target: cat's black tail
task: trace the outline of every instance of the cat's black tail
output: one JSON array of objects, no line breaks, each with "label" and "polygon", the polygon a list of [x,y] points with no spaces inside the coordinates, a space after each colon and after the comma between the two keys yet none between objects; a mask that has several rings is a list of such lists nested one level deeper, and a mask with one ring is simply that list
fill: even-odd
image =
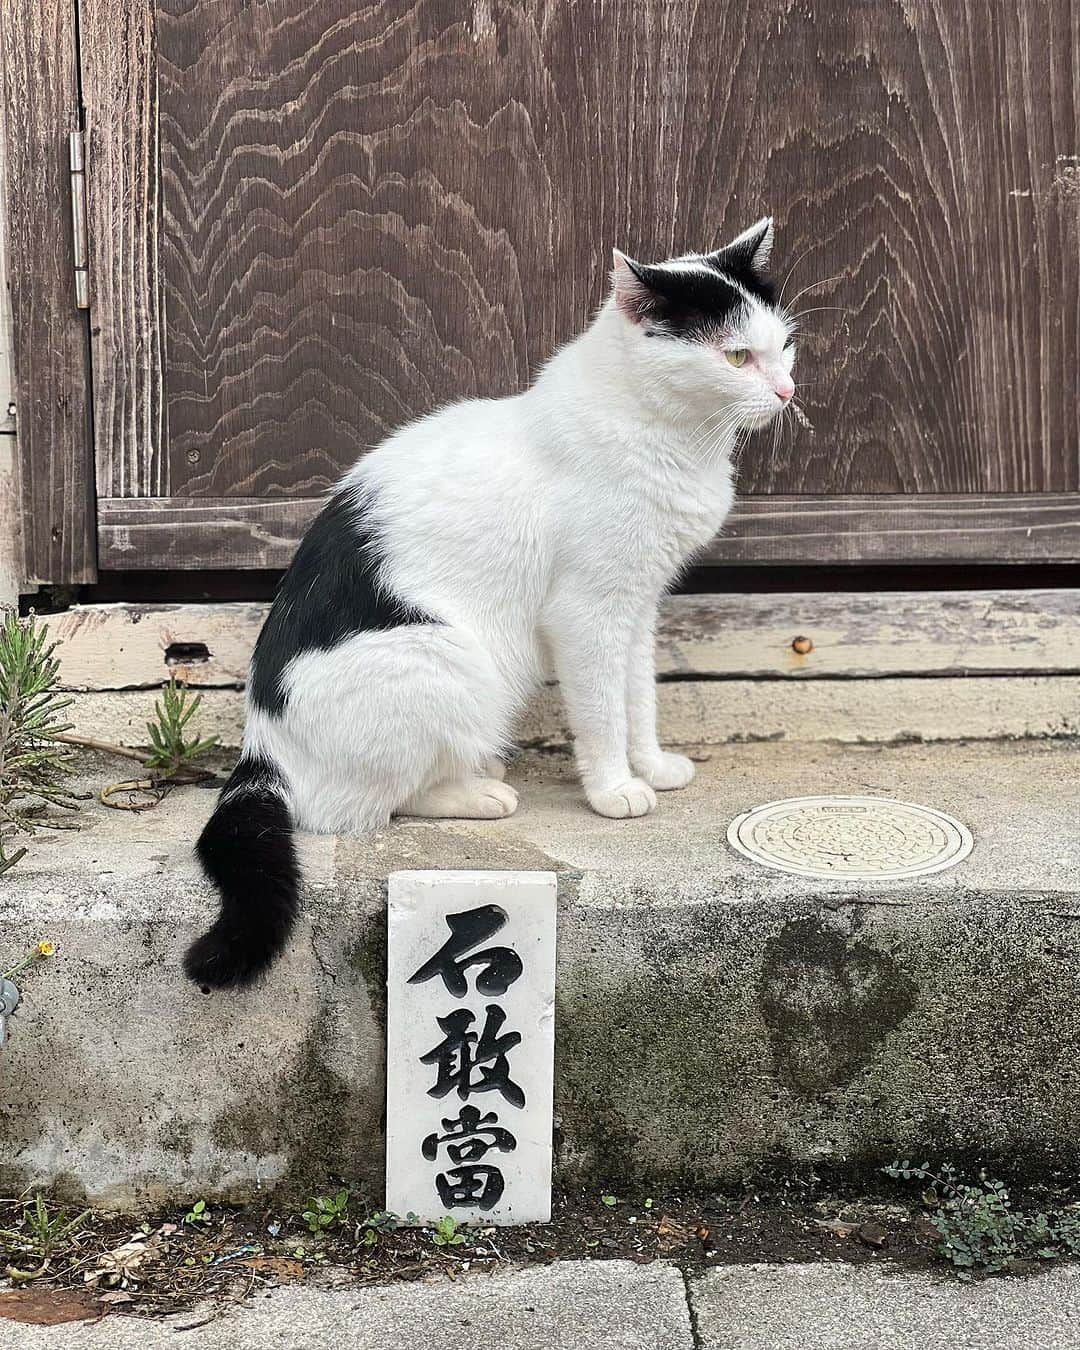
[{"label": "cat's black tail", "polygon": [[205,872],[221,892],[221,912],[212,927],[189,947],[184,960],[185,973],[198,984],[217,988],[247,985],[268,969],[284,948],[297,916],[300,873],[292,836],[293,826],[280,773],[270,761],[257,756],[242,759],[234,770],[197,842],[196,853]]}]

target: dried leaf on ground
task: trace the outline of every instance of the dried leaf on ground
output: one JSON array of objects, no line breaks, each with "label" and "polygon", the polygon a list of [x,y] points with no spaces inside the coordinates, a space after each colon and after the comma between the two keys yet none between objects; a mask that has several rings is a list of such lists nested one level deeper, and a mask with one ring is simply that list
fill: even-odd
[{"label": "dried leaf on ground", "polygon": [[693,1232],[690,1226],[680,1223],[667,1215],[663,1215],[660,1220],[656,1230],[659,1237],[666,1240],[669,1244],[673,1243],[684,1244],[689,1242]]},{"label": "dried leaf on ground", "polygon": [[[49,1326],[97,1318],[101,1316],[101,1311],[91,1293],[82,1290],[27,1288],[0,1292],[0,1318],[29,1325]],[[5,1338],[0,1334],[0,1343]]]},{"label": "dried leaf on ground", "polygon": [[889,1234],[881,1225],[871,1222],[860,1224],[856,1234],[864,1244],[873,1248],[880,1249],[888,1246]]},{"label": "dried leaf on ground", "polygon": [[830,1218],[832,1219],[814,1220],[814,1226],[829,1233],[838,1238],[845,1239],[850,1237],[859,1229],[859,1223],[852,1221],[845,1221],[838,1218]]},{"label": "dried leaf on ground", "polygon": [[262,1275],[272,1275],[283,1281],[299,1280],[304,1278],[306,1271],[303,1262],[291,1258],[272,1256],[255,1256],[241,1259],[232,1263]]},{"label": "dried leaf on ground", "polygon": [[87,1284],[99,1285],[107,1289],[135,1287],[145,1275],[147,1267],[151,1265],[163,1254],[164,1241],[161,1229],[148,1237],[137,1233],[133,1238],[99,1257],[97,1269],[85,1271],[84,1279]]}]

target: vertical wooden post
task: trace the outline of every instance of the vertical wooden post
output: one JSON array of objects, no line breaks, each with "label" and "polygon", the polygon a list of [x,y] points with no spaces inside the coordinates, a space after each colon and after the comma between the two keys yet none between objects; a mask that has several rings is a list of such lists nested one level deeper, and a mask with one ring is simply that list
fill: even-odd
[{"label": "vertical wooden post", "polygon": [[0,118],[0,609],[16,604],[23,581],[22,547],[19,514],[20,501],[17,468],[17,445],[14,430],[14,419],[8,413],[14,394],[11,334],[12,329],[6,269],[4,221],[6,204],[2,187],[5,182],[5,126]]}]

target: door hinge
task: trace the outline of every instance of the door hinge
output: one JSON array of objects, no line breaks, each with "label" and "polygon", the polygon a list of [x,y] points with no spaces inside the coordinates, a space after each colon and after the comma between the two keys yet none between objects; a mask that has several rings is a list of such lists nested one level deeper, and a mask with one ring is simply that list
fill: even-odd
[{"label": "door hinge", "polygon": [[89,309],[89,273],[84,132],[72,131],[69,137],[69,144],[75,290],[75,302],[78,309]]}]

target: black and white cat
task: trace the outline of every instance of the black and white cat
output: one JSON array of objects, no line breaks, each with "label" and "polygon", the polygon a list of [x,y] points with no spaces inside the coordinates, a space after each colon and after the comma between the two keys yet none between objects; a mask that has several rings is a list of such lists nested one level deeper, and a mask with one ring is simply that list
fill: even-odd
[{"label": "black and white cat", "polygon": [[793,397],[793,325],[779,307],[766,271],[774,229],[766,218],[717,251],[644,266],[615,252],[612,292],[587,330],[556,353],[527,392],[503,399],[459,402],[397,431],[348,472],[303,540],[261,633],[252,659],[243,754],[196,846],[202,865],[222,893],[221,917],[188,951],[185,970],[196,982],[217,987],[248,983],[279,955],[296,916],[299,876],[291,831],[370,831],[397,815],[491,819],[511,815],[519,799],[501,771],[517,714],[552,662],[565,700],[582,784],[592,809],[609,818],[640,817],[656,808],[655,792],[684,787],[694,775],[691,760],[660,748],[655,725],[654,628],[659,600],[682,567],[717,532],[733,502],[731,452],[741,435],[774,419]]}]

